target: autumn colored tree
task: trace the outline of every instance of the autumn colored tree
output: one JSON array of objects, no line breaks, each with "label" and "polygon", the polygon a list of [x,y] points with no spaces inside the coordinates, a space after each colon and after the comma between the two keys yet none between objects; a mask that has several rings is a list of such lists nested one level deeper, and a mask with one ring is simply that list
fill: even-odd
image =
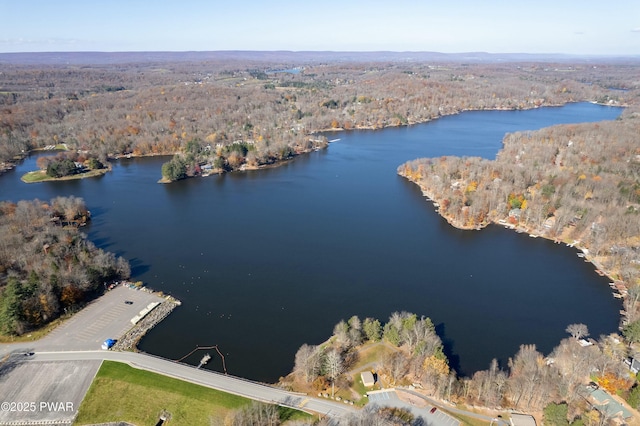
[{"label": "autumn colored tree", "polygon": [[89,219],[88,211],[82,199],[75,197],[58,197],[47,203],[39,201],[21,201],[17,203],[0,202],[0,271],[12,270],[5,284],[0,290],[0,334],[19,335],[41,326],[58,317],[65,308],[79,306],[103,288],[103,283],[128,278],[130,274],[130,268],[127,261],[95,247],[77,227]]}]

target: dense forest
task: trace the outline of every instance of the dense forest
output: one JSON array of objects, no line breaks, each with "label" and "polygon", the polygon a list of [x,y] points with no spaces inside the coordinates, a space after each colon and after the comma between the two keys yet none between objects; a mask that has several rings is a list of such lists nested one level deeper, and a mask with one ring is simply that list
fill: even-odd
[{"label": "dense forest", "polygon": [[530,108],[586,100],[625,105],[638,96],[635,86],[639,80],[640,68],[631,64],[552,64],[530,63],[488,64],[433,63],[322,63],[298,64],[257,61],[210,61],[204,62],[148,63],[105,65],[28,65],[0,64],[0,162],[3,168],[30,150],[63,143],[72,151],[89,154],[102,163],[123,155],[178,155],[165,171],[168,180],[201,173],[203,166],[218,171],[271,164],[312,149],[322,148],[327,141],[314,135],[321,130],[366,128],[372,129],[418,123],[466,110]]},{"label": "dense forest", "polygon": [[[640,388],[621,360],[637,355],[634,344],[640,343],[640,112],[640,65],[632,63],[581,62],[576,64],[531,62],[486,63],[394,61],[390,62],[310,61],[224,60],[211,57],[205,61],[117,63],[94,65],[0,64],[0,173],[34,149],[64,145],[66,154],[41,160],[38,166],[55,176],[70,172],[72,161],[87,162],[88,167],[102,167],[122,156],[172,155],[159,172],[168,181],[203,174],[254,168],[277,163],[328,144],[322,132],[344,129],[375,129],[419,123],[468,110],[533,108],[583,101],[628,107],[619,120],[592,124],[568,125],[506,135],[503,148],[495,160],[447,157],[415,160],[399,167],[398,172],[420,185],[448,221],[461,228],[479,228],[493,222],[578,246],[595,265],[617,280],[625,294],[622,336],[600,336],[590,347],[578,344],[589,332],[580,323],[567,326],[568,337],[547,357],[530,345],[523,345],[505,367],[496,362],[469,378],[457,378],[445,358],[442,345],[430,320],[406,313],[395,313],[384,326],[378,320],[352,318],[337,325],[327,345],[301,347],[296,356],[293,379],[319,389],[348,386],[346,373],[357,361],[358,347],[375,342],[395,348],[379,363],[379,371],[390,384],[419,383],[434,396],[482,406],[565,413],[564,418],[577,424],[601,424],[605,422],[584,401],[584,384],[595,379],[603,388],[626,397],[635,408],[640,404]],[[127,262],[94,247],[77,228],[89,217],[81,200],[60,198],[47,202],[0,203],[0,332],[18,335],[49,321],[96,292],[104,283],[130,275]]]},{"label": "dense forest", "polygon": [[615,414],[596,410],[588,401],[588,382],[592,381],[606,391],[626,398],[633,408],[640,408],[640,384],[623,361],[631,354],[629,344],[640,340],[640,332],[625,328],[622,336],[601,336],[596,340],[587,341],[590,332],[585,324],[569,324],[566,329],[568,336],[548,355],[539,352],[534,345],[522,345],[517,353],[508,360],[508,365],[502,366],[494,359],[486,370],[475,372],[472,377],[458,377],[450,367],[441,341],[430,319],[405,312],[394,312],[385,324],[371,317],[361,320],[355,316],[336,325],[332,336],[320,345],[302,345],[296,354],[294,371],[288,376],[281,379],[280,385],[303,392],[326,392],[332,385],[344,395],[353,394],[354,379],[362,371],[374,371],[381,388],[410,385],[438,399],[474,407],[485,407],[491,410],[544,413],[545,424],[562,425],[605,425]]},{"label": "dense forest", "polygon": [[439,213],[456,227],[474,229],[493,223],[521,228],[528,232],[580,247],[587,258],[625,286],[624,290],[633,296],[625,300],[626,315],[625,322],[638,320],[637,301],[640,283],[640,142],[640,114],[635,106],[626,110],[618,120],[599,123],[555,126],[534,132],[520,132],[507,135],[504,140],[504,146],[495,160],[472,158],[447,157],[413,160],[399,167],[398,172],[421,186],[428,197],[438,204]]},{"label": "dense forest", "polygon": [[78,228],[89,220],[90,215],[82,199],[74,197],[58,197],[48,202],[38,201],[0,202],[0,335],[19,335],[42,326],[63,314],[75,310],[89,298],[104,291],[107,283],[129,277],[130,269],[127,261],[95,247]]}]

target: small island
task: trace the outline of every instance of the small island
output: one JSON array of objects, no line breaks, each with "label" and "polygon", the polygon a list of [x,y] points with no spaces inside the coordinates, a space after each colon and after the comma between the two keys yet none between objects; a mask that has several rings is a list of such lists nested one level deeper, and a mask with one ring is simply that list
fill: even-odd
[{"label": "small island", "polygon": [[269,144],[263,139],[242,141],[238,140],[229,145],[217,144],[213,146],[197,138],[190,140],[186,145],[184,152],[175,154],[172,159],[162,165],[162,178],[158,183],[168,183],[190,177],[205,176],[236,171],[257,170],[263,168],[279,166],[299,155],[326,148],[328,144],[327,138],[323,136],[302,138],[290,144]]},{"label": "small island", "polygon": [[54,156],[45,156],[41,157],[37,160],[37,164],[40,170],[29,172],[22,176],[21,180],[26,183],[31,183],[51,181],[81,179],[91,177],[100,176],[111,170],[110,164],[106,161],[101,161],[94,157],[88,156],[85,154],[62,152]]}]

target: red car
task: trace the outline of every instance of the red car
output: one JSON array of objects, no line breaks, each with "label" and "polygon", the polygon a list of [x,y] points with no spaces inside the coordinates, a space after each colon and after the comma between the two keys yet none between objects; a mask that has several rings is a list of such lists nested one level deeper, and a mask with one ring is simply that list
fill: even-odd
[{"label": "red car", "polygon": [[434,406],[430,411],[431,414],[435,413],[437,409],[438,408]]}]

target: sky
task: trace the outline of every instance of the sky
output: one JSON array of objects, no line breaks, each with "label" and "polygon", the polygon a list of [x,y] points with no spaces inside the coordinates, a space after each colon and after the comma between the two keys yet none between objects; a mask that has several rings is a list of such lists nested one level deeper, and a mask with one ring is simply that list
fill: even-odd
[{"label": "sky", "polygon": [[448,53],[475,52],[504,53],[558,53],[582,55],[640,55],[640,0],[391,0],[262,0],[0,0],[0,52],[121,51],[204,51],[227,50],[356,51],[430,51]]}]

